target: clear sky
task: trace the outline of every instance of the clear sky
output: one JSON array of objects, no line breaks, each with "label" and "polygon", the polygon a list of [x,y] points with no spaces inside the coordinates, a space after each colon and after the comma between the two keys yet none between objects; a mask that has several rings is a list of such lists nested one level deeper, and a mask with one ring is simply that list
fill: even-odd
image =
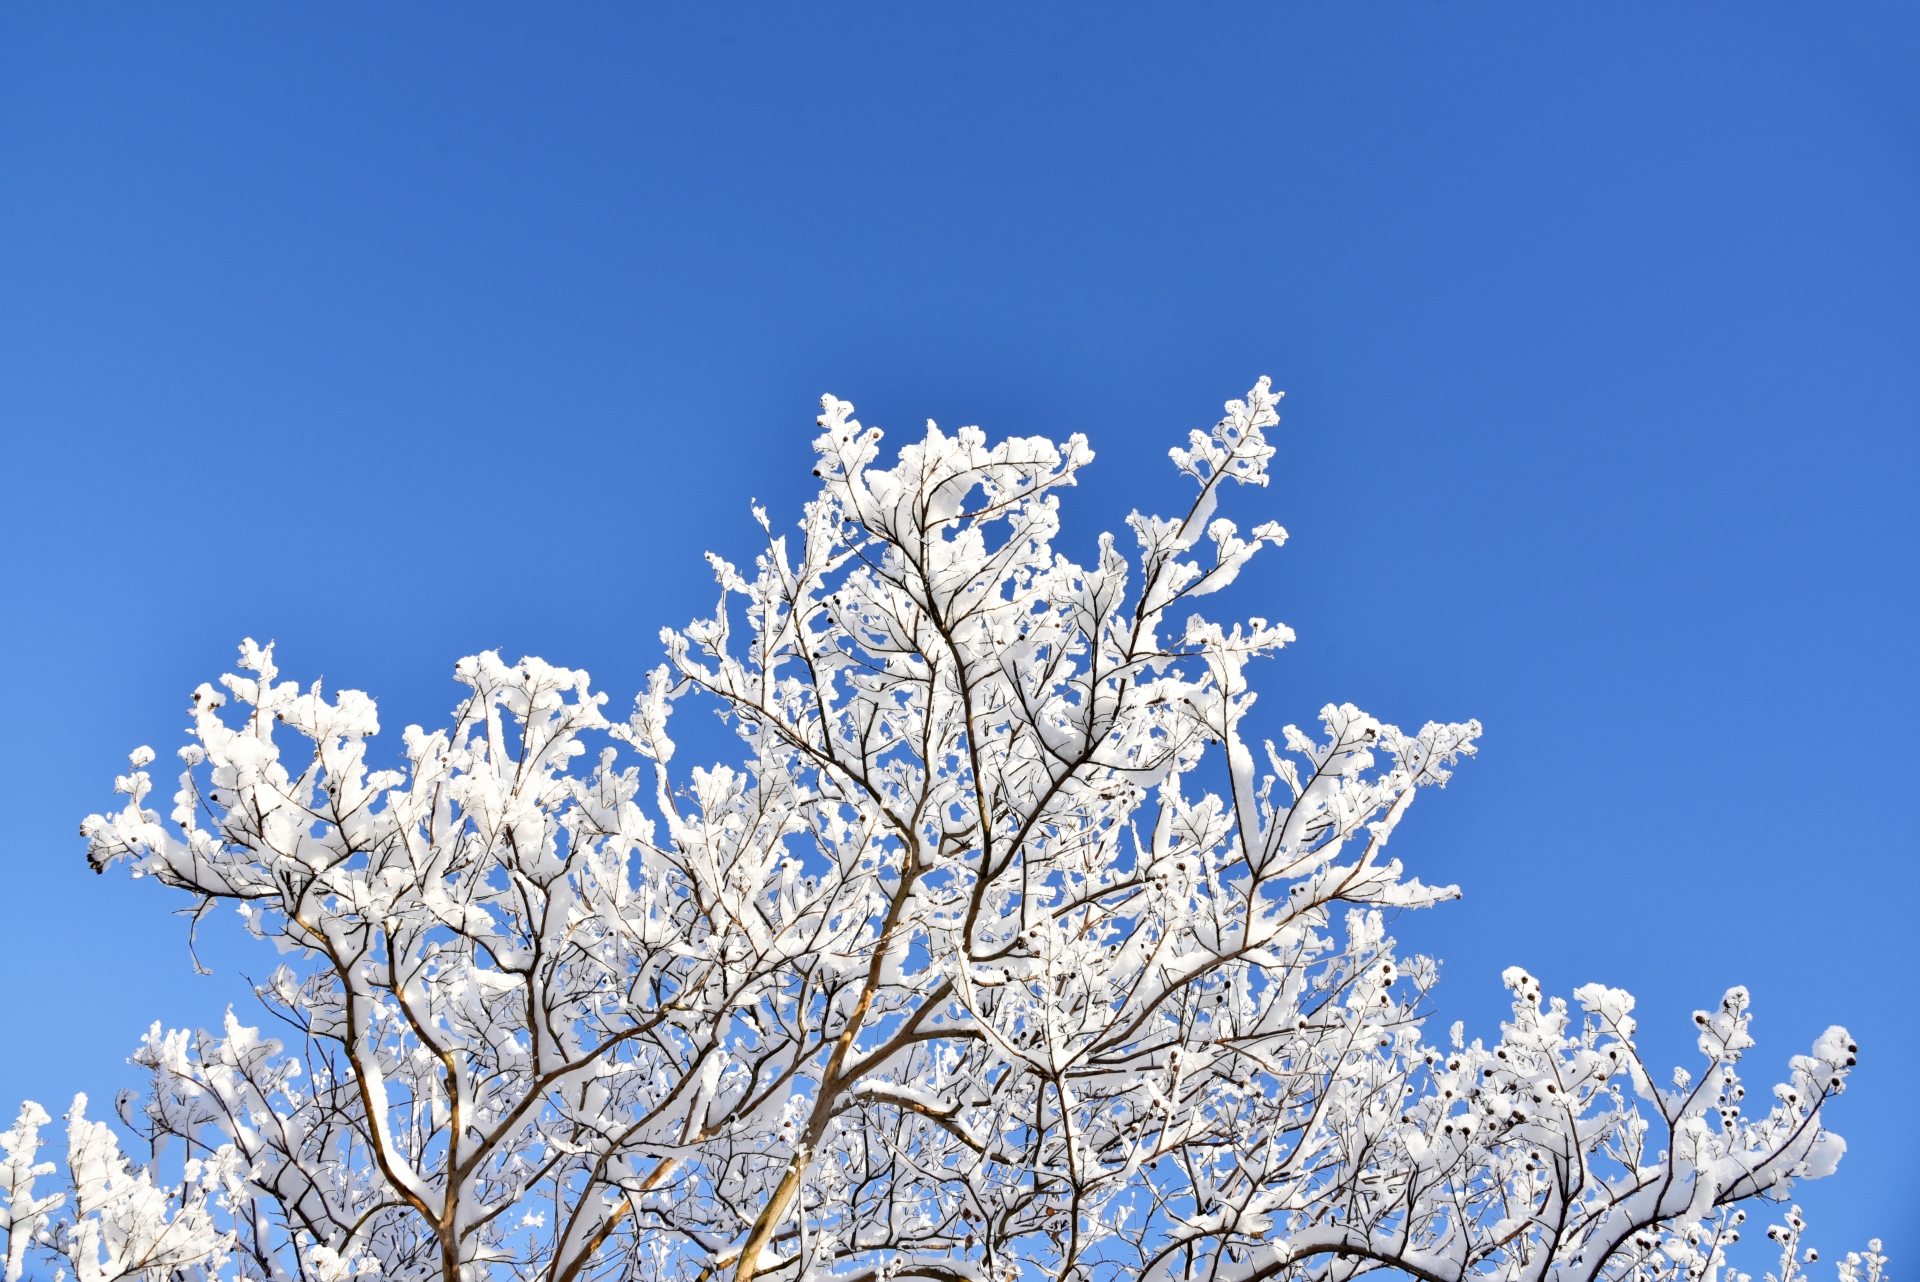
[{"label": "clear sky", "polygon": [[711,605],[705,549],[751,557],[750,496],[791,520],[805,495],[818,394],[844,395],[897,440],[928,417],[1002,434],[1088,432],[1102,459],[1068,505],[1070,550],[1177,493],[1163,450],[1265,372],[1286,389],[1277,482],[1233,510],[1292,530],[1226,605],[1292,623],[1300,643],[1259,674],[1272,727],[1343,699],[1400,723],[1480,717],[1485,748],[1445,793],[1423,796],[1394,846],[1424,880],[1461,882],[1465,902],[1395,923],[1402,942],[1446,959],[1440,1019],[1497,1037],[1502,966],[1524,964],[1554,993],[1597,979],[1637,993],[1646,1049],[1692,1064],[1689,1014],[1738,981],[1753,989],[1762,1088],[1830,1021],[1850,1025],[1864,1062],[1830,1119],[1852,1145],[1839,1176],[1800,1191],[1824,1254],[1886,1236],[1899,1272],[1920,1266],[1920,1035],[1915,1028],[1915,500],[1920,321],[1920,6],[1627,5],[495,7],[9,5],[0,14],[1,667],[15,684],[0,749],[0,1099],[112,1096],[145,1023],[210,1024],[272,965],[223,921],[207,929],[214,978],[195,979],[166,891],[85,873],[76,821],[103,807],[130,747],[177,747],[189,690],[229,668],[240,637],[277,638],[286,675],[372,691],[390,732],[453,707],[452,661],[487,646],[589,669],[621,708],[659,657],[657,631]]}]

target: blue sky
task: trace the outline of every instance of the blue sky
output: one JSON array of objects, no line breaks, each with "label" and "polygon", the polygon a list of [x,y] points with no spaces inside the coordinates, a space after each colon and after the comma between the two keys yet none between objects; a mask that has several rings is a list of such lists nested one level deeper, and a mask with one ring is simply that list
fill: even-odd
[{"label": "blue sky", "polygon": [[660,655],[655,633],[711,605],[705,550],[751,556],[750,496],[796,516],[820,392],[833,390],[898,439],[928,417],[1003,434],[1088,432],[1102,459],[1068,504],[1070,551],[1177,494],[1163,450],[1265,372],[1287,390],[1276,484],[1235,508],[1294,532],[1237,587],[1231,607],[1292,623],[1300,642],[1260,675],[1273,726],[1347,699],[1391,721],[1481,718],[1485,747],[1444,794],[1422,797],[1395,847],[1425,881],[1460,881],[1465,901],[1395,924],[1402,943],[1443,957],[1442,1017],[1497,1036],[1502,966],[1524,964],[1556,992],[1596,979],[1638,994],[1646,1049],[1691,1063],[1689,1013],[1748,983],[1760,1042],[1748,1077],[1768,1083],[1830,1021],[1851,1026],[1864,1063],[1831,1120],[1852,1144],[1839,1176],[1800,1191],[1825,1252],[1881,1234],[1908,1269],[1920,1255],[1913,770],[1902,746],[1916,719],[1914,429],[1920,378],[1920,9],[1910,6],[1424,6],[496,8],[10,7],[0,14],[0,600],[0,662],[18,683],[0,753],[1,1099],[113,1093],[145,1023],[208,1024],[273,962],[210,926],[213,979],[195,979],[164,891],[86,873],[76,831],[134,745],[176,746],[189,690],[228,668],[240,637],[276,638],[287,675],[372,691],[388,728],[445,717],[455,657],[491,646],[589,669],[622,706]]}]

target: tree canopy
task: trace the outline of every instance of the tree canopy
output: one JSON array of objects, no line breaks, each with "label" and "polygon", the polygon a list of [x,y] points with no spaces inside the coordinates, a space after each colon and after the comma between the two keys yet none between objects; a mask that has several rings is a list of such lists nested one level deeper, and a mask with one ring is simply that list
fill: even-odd
[{"label": "tree canopy", "polygon": [[[170,816],[150,808],[152,751],[134,752],[122,810],[85,820],[90,859],[186,892],[198,911],[229,904],[287,959],[258,990],[266,1024],[150,1033],[136,1056],[152,1083],[119,1109],[157,1156],[136,1167],[79,1100],[70,1114],[69,1201],[33,1194],[44,1111],[30,1103],[3,1144],[9,1278],[48,1260],[82,1278],[777,1279],[1344,1281],[1380,1269],[1434,1282],[1713,1277],[1751,1202],[1833,1171],[1845,1146],[1823,1121],[1858,1052],[1843,1028],[1828,1029],[1764,1101],[1749,1105],[1738,1065],[1752,1042],[1743,988],[1695,1014],[1702,1065],[1661,1078],[1636,1049],[1632,997],[1596,984],[1550,999],[1523,969],[1505,972],[1514,1006],[1496,1041],[1426,1035],[1436,963],[1396,954],[1387,916],[1457,896],[1412,877],[1387,849],[1415,797],[1474,752],[1478,723],[1431,723],[1409,734],[1342,703],[1323,708],[1318,728],[1255,738],[1250,665],[1293,640],[1287,627],[1257,616],[1224,626],[1191,611],[1286,531],[1220,515],[1229,491],[1267,485],[1278,397],[1264,380],[1170,456],[1188,491],[1178,516],[1131,515],[1132,555],[1106,534],[1090,567],[1058,552],[1058,492],[1094,461],[1088,443],[928,430],[882,467],[880,433],[823,397],[815,497],[791,537],[755,508],[767,542],[751,574],[710,555],[721,595],[712,617],[663,633],[667,656],[622,722],[583,672],[484,652],[455,665],[465,693],[446,728],[406,727],[398,761],[379,757],[374,700],[281,679],[270,646],[242,645],[239,672],[198,688]],[[716,700],[741,743],[738,762],[680,770],[669,724],[684,698]],[[159,1153],[179,1141],[180,1183],[161,1182]]]}]

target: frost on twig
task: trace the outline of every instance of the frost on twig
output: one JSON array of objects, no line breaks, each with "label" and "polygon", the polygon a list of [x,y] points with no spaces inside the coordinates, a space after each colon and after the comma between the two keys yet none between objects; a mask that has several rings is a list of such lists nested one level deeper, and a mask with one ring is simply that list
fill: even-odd
[{"label": "frost on twig", "polygon": [[[6,1155],[0,1166],[6,1205],[0,1212],[0,1230],[6,1233],[6,1282],[19,1282],[34,1256],[59,1262],[80,1282],[112,1282],[116,1279],[184,1279],[218,1276],[231,1251],[234,1236],[216,1225],[216,1211],[232,1209],[243,1176],[230,1145],[186,1162],[182,1183],[169,1188],[157,1185],[152,1172],[126,1160],[109,1125],[85,1118],[86,1096],[78,1095],[68,1114],[68,1152],[65,1166],[35,1160],[44,1143],[38,1129],[52,1119],[37,1103],[25,1103],[11,1131],[0,1140]],[[61,1190],[36,1198],[34,1184],[48,1176],[60,1178]]]}]

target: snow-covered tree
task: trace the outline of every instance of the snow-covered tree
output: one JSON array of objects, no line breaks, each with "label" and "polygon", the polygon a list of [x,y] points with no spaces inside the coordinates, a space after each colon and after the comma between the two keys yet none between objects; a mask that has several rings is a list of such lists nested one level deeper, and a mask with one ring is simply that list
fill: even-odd
[{"label": "snow-covered tree", "polygon": [[[1170,456],[1190,489],[1180,516],[1131,516],[1135,558],[1104,535],[1088,567],[1057,552],[1058,492],[1094,459],[1087,443],[928,430],[883,467],[880,436],[827,396],[816,446],[821,487],[791,539],[755,508],[767,540],[751,578],[715,555],[716,613],[664,638],[668,655],[624,722],[609,721],[586,673],[483,652],[455,666],[465,692],[448,728],[404,730],[402,760],[376,754],[377,710],[367,695],[279,681],[271,646],[243,645],[238,674],[198,688],[170,823],[148,806],[150,750],[134,753],[124,810],[86,820],[90,859],[188,892],[197,911],[228,904],[289,959],[260,988],[272,1035],[230,1013],[217,1031],[151,1033],[135,1058],[153,1081],[121,1114],[156,1147],[180,1140],[195,1163],[172,1191],[124,1161],[107,1131],[74,1110],[76,1215],[34,1195],[37,1106],[6,1140],[10,1268],[51,1253],[84,1278],[176,1276],[595,1279],[1344,1279],[1383,1268],[1428,1281],[1714,1277],[1740,1204],[1832,1172],[1845,1146],[1823,1123],[1857,1053],[1844,1029],[1829,1029],[1762,1103],[1749,1102],[1737,1067],[1751,1042],[1744,989],[1695,1015],[1703,1064],[1662,1084],[1635,1048],[1631,996],[1596,984],[1548,1001],[1524,970],[1507,971],[1514,1012],[1496,1041],[1425,1037],[1434,962],[1395,954],[1385,915],[1455,897],[1408,875],[1387,847],[1415,797],[1473,751],[1478,723],[1429,724],[1411,735],[1344,704],[1322,709],[1319,730],[1255,736],[1250,668],[1293,636],[1262,617],[1225,626],[1190,612],[1286,531],[1218,515],[1227,489],[1268,483],[1277,398],[1265,380]],[[742,743],[741,764],[679,770],[668,715],[687,696],[715,700]]]}]

